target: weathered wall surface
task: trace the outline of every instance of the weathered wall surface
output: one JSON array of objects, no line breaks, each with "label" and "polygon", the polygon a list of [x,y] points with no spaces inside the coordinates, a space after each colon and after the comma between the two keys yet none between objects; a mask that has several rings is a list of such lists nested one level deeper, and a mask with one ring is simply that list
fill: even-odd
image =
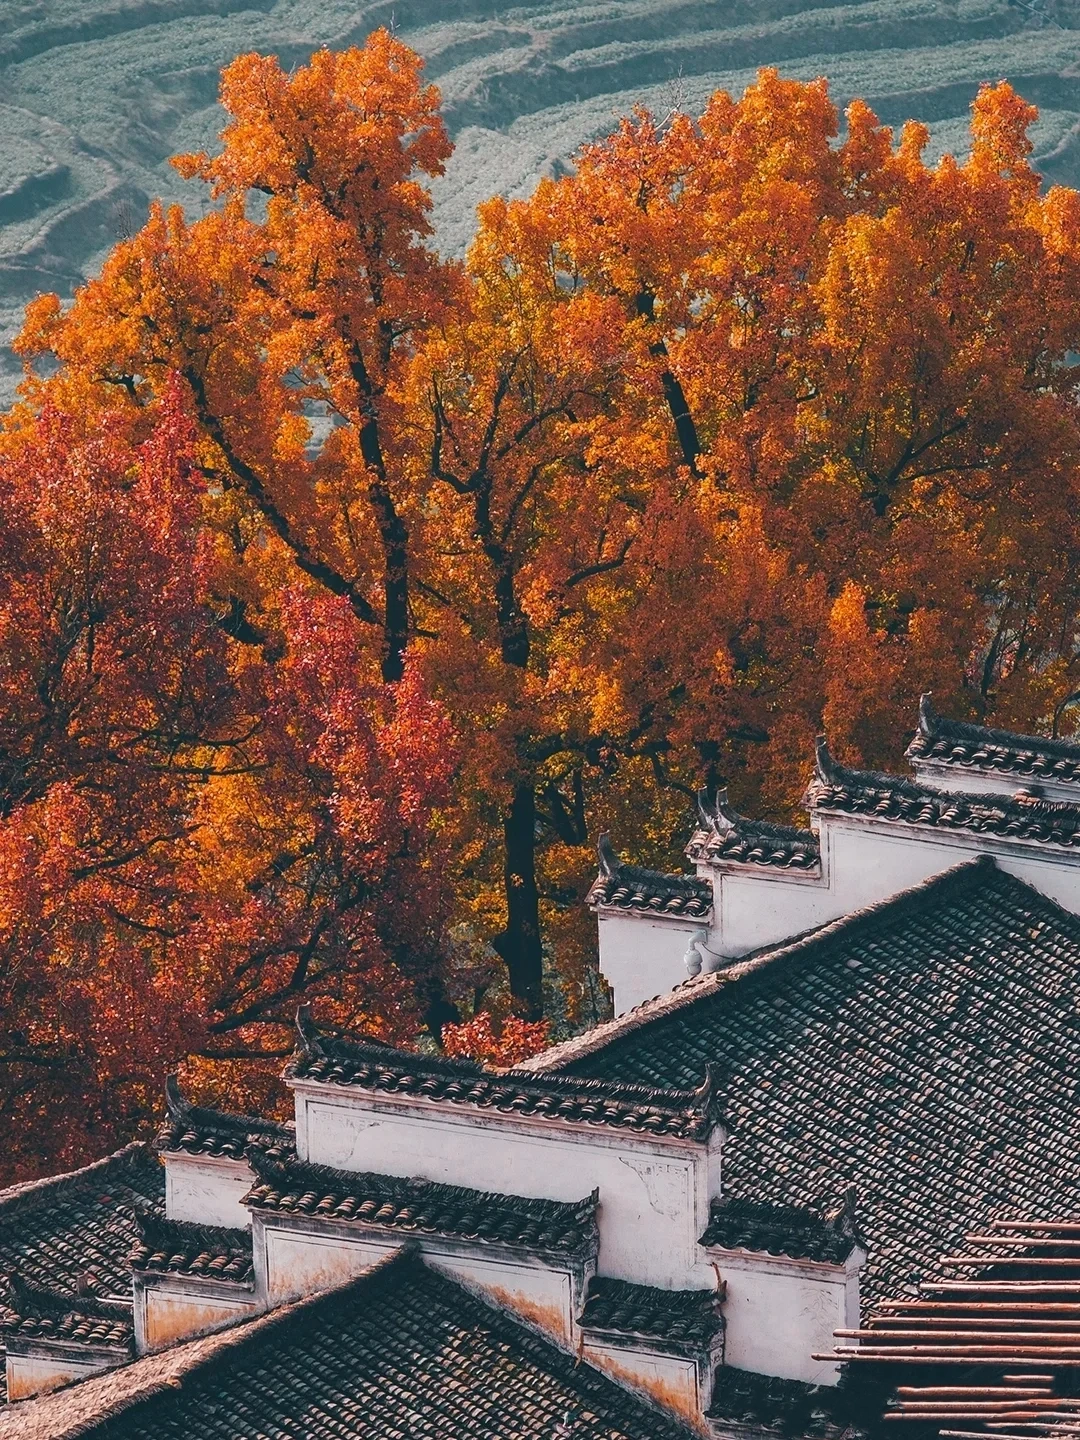
[{"label": "weathered wall surface", "polygon": [[165,1278],[162,1282],[135,1286],[135,1322],[137,1351],[141,1354],[163,1349],[175,1343],[227,1327],[258,1312],[261,1307],[254,1295],[244,1299],[197,1293],[190,1284],[178,1289]]},{"label": "weathered wall surface", "polygon": [[340,1169],[428,1179],[516,1195],[566,1201],[578,1201],[599,1185],[600,1270],[603,1274],[669,1288],[712,1284],[695,1242],[707,1224],[711,1182],[716,1185],[716,1152],[688,1143],[633,1140],[599,1126],[557,1126],[547,1121],[535,1125],[467,1108],[392,1106],[344,1095],[339,1100],[322,1087],[297,1087],[297,1146],[302,1158]]},{"label": "weathered wall surface", "polygon": [[835,1345],[834,1330],[858,1323],[858,1287],[854,1270],[795,1261],[709,1249],[728,1291],[723,1310],[725,1321],[725,1363],[739,1369],[821,1384],[835,1385],[839,1377],[838,1366],[812,1359],[813,1354],[831,1351]]},{"label": "weathered wall surface", "polygon": [[8,1401],[14,1402],[52,1391],[112,1368],[115,1360],[82,1361],[60,1355],[38,1354],[12,1354],[9,1349],[6,1358],[6,1379]]},{"label": "weathered wall surface", "polygon": [[250,1226],[250,1214],[240,1202],[255,1181],[247,1162],[174,1152],[164,1156],[166,1172],[166,1213],[170,1219],[233,1228],[246,1228]]}]

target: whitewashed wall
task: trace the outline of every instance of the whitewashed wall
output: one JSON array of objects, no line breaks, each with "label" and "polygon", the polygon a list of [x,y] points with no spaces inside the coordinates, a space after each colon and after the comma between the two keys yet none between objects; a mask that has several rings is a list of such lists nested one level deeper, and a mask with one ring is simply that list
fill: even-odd
[{"label": "whitewashed wall", "polygon": [[710,1434],[704,1417],[705,1395],[698,1363],[692,1359],[606,1343],[598,1338],[585,1337],[582,1347],[582,1357],[617,1380],[641,1391],[686,1421],[702,1434]]},{"label": "whitewashed wall", "polygon": [[726,1327],[724,1347],[725,1363],[738,1369],[834,1386],[840,1377],[837,1365],[812,1359],[813,1354],[830,1352],[835,1346],[834,1330],[857,1326],[859,1312],[858,1269],[866,1255],[857,1250],[846,1266],[834,1266],[711,1247],[708,1252],[726,1285],[727,1296],[723,1306]]},{"label": "whitewashed wall", "polygon": [[52,1391],[114,1368],[119,1362],[117,1357],[104,1355],[93,1357],[72,1350],[66,1354],[60,1347],[39,1346],[14,1355],[9,1347],[6,1356],[6,1380],[8,1401],[12,1403]]},{"label": "whitewashed wall", "polygon": [[612,992],[614,1014],[620,1015],[639,1004],[669,990],[687,978],[684,958],[692,936],[704,926],[702,921],[668,920],[601,907],[598,911],[599,955],[600,969]]},{"label": "whitewashed wall", "polygon": [[[817,818],[822,864],[818,873],[803,873],[730,863],[698,864],[698,872],[713,881],[714,919],[706,944],[719,955],[734,958],[784,942],[808,930],[895,895],[980,854],[992,854],[1004,870],[1015,875],[1074,913],[1080,913],[1080,853],[1044,844],[968,832],[948,832],[891,821],[821,814]],[[601,965],[616,997],[616,1014],[650,993],[664,993],[687,977],[684,965],[673,958],[674,938],[646,920],[623,914],[616,917],[602,913],[599,918]]]},{"label": "whitewashed wall", "polygon": [[162,1155],[166,1173],[166,1214],[169,1219],[238,1229],[250,1227],[250,1214],[240,1202],[256,1180],[246,1161],[199,1155],[176,1151]]},{"label": "whitewashed wall", "polygon": [[[424,1236],[419,1239],[425,1262],[507,1307],[569,1348],[575,1345],[576,1318],[593,1266],[578,1260],[547,1264],[510,1251],[510,1247],[492,1245],[486,1254],[480,1247],[446,1237]],[[362,1273],[400,1247],[404,1236],[346,1233],[301,1220],[276,1224],[257,1214],[254,1224],[255,1260],[261,1288],[271,1307],[340,1284]]]},{"label": "whitewashed wall", "polygon": [[189,1277],[163,1275],[146,1278],[136,1277],[134,1284],[134,1310],[136,1349],[140,1355],[166,1348],[189,1338],[223,1329],[260,1312],[264,1307],[253,1293],[241,1296]]},{"label": "whitewashed wall", "polygon": [[298,1149],[302,1159],[348,1171],[421,1178],[527,1197],[577,1202],[599,1186],[600,1274],[668,1288],[709,1287],[713,1280],[696,1243],[708,1222],[709,1200],[719,1193],[720,1131],[716,1130],[708,1146],[672,1139],[648,1139],[602,1126],[569,1125],[432,1102],[401,1100],[294,1080]]}]

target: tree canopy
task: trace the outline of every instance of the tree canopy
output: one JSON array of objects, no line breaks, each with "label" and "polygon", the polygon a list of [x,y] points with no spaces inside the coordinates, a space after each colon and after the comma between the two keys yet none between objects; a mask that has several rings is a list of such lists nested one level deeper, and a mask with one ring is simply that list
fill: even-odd
[{"label": "tree canopy", "polygon": [[[840,119],[823,80],[804,85],[764,70],[739,100],[718,92],[700,116],[635,113],[524,202],[487,201],[463,262],[433,248],[428,185],[452,152],[435,92],[410,49],[380,30],[366,44],[286,73],[274,57],[242,56],[224,71],[222,151],[175,160],[213,199],[201,219],[157,207],[66,308],[55,295],[32,302],[18,344],[29,368],[22,398],[0,428],[0,996],[0,1111],[57,1156],[123,1137],[150,1107],[161,1068],[183,1059],[210,1095],[255,1100],[290,1044],[287,1026],[298,999],[316,999],[322,1018],[404,1041],[448,1032],[448,1045],[504,1063],[540,1040],[542,1018],[592,1019],[591,924],[582,907],[597,833],[610,828],[643,859],[676,862],[696,787],[727,782],[741,806],[778,819],[797,810],[812,736],[823,726],[846,759],[877,766],[896,761],[922,689],[951,711],[1022,728],[1066,724],[1078,676],[1080,194],[1042,187],[1029,162],[1032,110],[1005,84],[982,89],[973,105],[970,155],[929,163],[924,126],[891,132],[859,101]],[[497,1034],[484,1011],[512,1012]]]}]

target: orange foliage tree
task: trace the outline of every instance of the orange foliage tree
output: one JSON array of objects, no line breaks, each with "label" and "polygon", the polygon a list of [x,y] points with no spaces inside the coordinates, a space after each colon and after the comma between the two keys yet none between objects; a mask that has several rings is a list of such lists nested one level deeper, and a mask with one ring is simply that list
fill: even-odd
[{"label": "orange foliage tree", "polygon": [[[701,117],[634,115],[526,202],[489,201],[465,262],[443,261],[430,246],[428,178],[439,174],[451,148],[417,56],[383,31],[363,46],[285,73],[273,58],[242,56],[223,75],[223,152],[176,161],[211,187],[216,205],[198,221],[157,209],[65,310],[54,296],[33,303],[19,344],[30,364],[47,355],[56,373],[30,381],[7,430],[13,464],[54,411],[135,448],[183,415],[200,487],[186,531],[196,615],[222,679],[204,691],[206,745],[244,734],[243,753],[199,789],[195,824],[169,852],[189,902],[179,965],[204,1028],[201,1052],[240,1056],[278,1047],[285,1007],[316,979],[331,1013],[404,1035],[423,1013],[436,1033],[469,975],[484,990],[484,965],[452,974],[452,953],[494,949],[506,965],[513,1008],[529,1023],[544,1009],[546,955],[571,989],[587,970],[588,926],[579,904],[599,828],[635,834],[643,857],[664,852],[696,785],[731,780],[739,800],[777,816],[797,806],[810,740],[823,723],[853,761],[893,762],[922,688],[959,712],[1023,726],[1050,721],[1077,685],[1077,354],[1080,350],[1080,195],[1041,188],[1029,163],[1031,110],[1005,85],[983,89],[974,105],[970,158],[926,163],[926,130],[911,123],[897,137],[857,101],[841,124],[823,81],[802,85],[765,70],[739,101],[718,92]],[[485,1020],[452,1042],[494,1056],[501,1041]],[[371,892],[380,865],[396,876],[381,906]]]},{"label": "orange foliage tree", "polygon": [[406,1040],[416,1031],[437,976],[450,893],[430,823],[453,769],[453,737],[444,713],[410,677],[392,695],[364,678],[349,607],[335,596],[282,594],[274,658],[233,641],[207,594],[216,565],[212,534],[201,523],[205,486],[193,463],[194,437],[173,387],[166,387],[147,440],[133,445],[121,416],[98,425],[92,438],[51,407],[7,435],[0,472],[0,1107],[10,1141],[5,1167],[69,1159],[120,1141],[155,1107],[162,1073],[183,1058],[216,1071],[216,1084],[259,1094],[269,1076],[265,1064],[291,1051],[291,1016],[300,997],[318,997],[328,1018]]}]

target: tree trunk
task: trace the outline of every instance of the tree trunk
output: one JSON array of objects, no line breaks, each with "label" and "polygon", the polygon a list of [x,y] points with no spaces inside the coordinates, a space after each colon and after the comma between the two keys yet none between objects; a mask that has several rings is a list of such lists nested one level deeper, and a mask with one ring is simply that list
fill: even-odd
[{"label": "tree trunk", "polygon": [[524,1019],[539,1020],[543,1014],[542,975],[542,953],[539,913],[539,898],[535,867],[535,841],[536,809],[534,784],[530,778],[516,785],[511,805],[504,818],[505,869],[504,873],[507,908],[507,926],[495,941],[495,946],[507,966],[510,986],[516,1010]]}]

